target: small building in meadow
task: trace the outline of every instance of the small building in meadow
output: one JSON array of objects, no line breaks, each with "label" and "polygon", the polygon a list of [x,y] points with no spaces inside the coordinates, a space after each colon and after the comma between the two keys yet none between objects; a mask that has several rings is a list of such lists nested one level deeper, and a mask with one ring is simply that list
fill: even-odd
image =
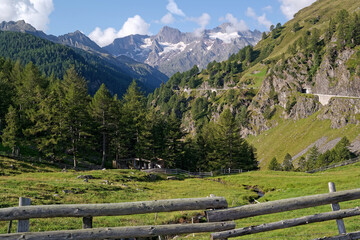
[{"label": "small building in meadow", "polygon": [[162,167],[161,164],[158,164],[146,159],[140,158],[129,158],[125,159],[113,160],[113,168],[120,169],[140,169],[138,170],[145,169],[160,168]]}]

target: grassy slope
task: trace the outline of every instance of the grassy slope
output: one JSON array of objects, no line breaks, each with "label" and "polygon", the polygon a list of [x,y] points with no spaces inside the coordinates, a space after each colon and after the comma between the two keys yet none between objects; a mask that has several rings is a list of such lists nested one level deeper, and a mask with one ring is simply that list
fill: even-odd
[{"label": "grassy slope", "polygon": [[[346,9],[348,12],[359,11],[360,2],[356,0],[344,0],[340,1],[328,0],[318,0],[310,6],[303,9],[298,12],[293,19],[289,21],[285,24],[280,36],[275,40],[271,38],[271,32],[266,39],[259,42],[254,48],[256,50],[262,49],[272,42],[275,42],[275,47],[270,55],[265,59],[271,59],[280,57],[284,53],[288,56],[290,55],[286,52],[289,46],[296,41],[308,31],[313,28],[317,28],[323,33],[328,26],[328,24],[330,17],[335,17],[337,12],[342,9]],[[255,77],[257,84],[253,88],[258,88],[262,81],[265,79],[266,75],[260,76],[252,76],[254,70],[262,69],[265,67],[260,63],[256,64],[256,65],[244,72],[241,78],[240,83]],[[302,28],[298,31],[294,33],[292,29],[293,24],[298,22]],[[319,22],[314,25],[309,20],[317,17],[320,16]]]},{"label": "grassy slope", "polygon": [[[320,121],[316,119],[316,114],[306,119],[294,122],[290,120],[275,119],[279,121],[278,126],[258,136],[253,136],[249,137],[249,141],[258,149],[258,159],[262,161],[260,165],[262,167],[267,166],[270,160],[275,156],[281,163],[287,152],[293,156],[317,140],[324,136],[328,137],[328,141],[332,140],[339,137],[347,136],[350,140],[354,140],[360,133],[360,129],[353,124],[341,129],[330,129],[330,121]],[[329,17],[335,17],[337,12],[341,9],[345,9],[350,12],[359,11],[360,2],[356,0],[337,1],[331,0],[319,0],[310,6],[299,11],[294,18],[285,24],[280,36],[275,40],[277,44],[268,59],[276,58],[287,51],[289,45],[295,41],[307,31],[313,28],[318,28],[323,32],[328,26]],[[242,80],[251,78],[252,71],[264,68],[260,63],[250,69],[243,75]],[[260,49],[267,45],[270,41],[274,41],[270,36],[268,38],[258,43],[254,49]],[[295,22],[299,22],[302,29],[294,33],[291,28]],[[308,20],[320,16],[319,22],[314,25]],[[266,76],[258,77],[257,82],[259,85]]]},{"label": "grassy slope", "polygon": [[[268,58],[272,58],[280,56],[283,53],[285,53],[289,45],[295,41],[307,31],[313,28],[317,28],[323,32],[328,26],[328,22],[331,17],[335,17],[337,12],[342,9],[346,9],[348,12],[359,11],[360,2],[356,0],[336,0],[338,1],[330,0],[318,0],[310,6],[303,9],[298,12],[293,19],[284,24],[285,27],[282,31],[280,36],[276,40],[278,44],[275,47],[272,53]],[[258,43],[255,47],[255,49],[261,49],[271,41],[273,41],[270,36],[267,39]],[[293,23],[299,22],[302,29],[294,33],[292,30]],[[319,22],[314,25],[309,20],[318,17],[316,16],[320,16]]]},{"label": "grassy slope", "polygon": [[293,156],[297,154],[314,142],[323,137],[327,137],[328,142],[339,137],[346,136],[351,142],[359,136],[360,132],[359,126],[352,124],[348,124],[346,127],[338,129],[332,129],[330,120],[317,120],[317,113],[307,118],[296,121],[291,120],[277,119],[279,122],[277,126],[257,136],[252,136],[248,137],[249,142],[253,144],[257,150],[258,161],[261,161],[260,166],[262,168],[266,168],[268,164],[273,157],[276,157],[279,162],[282,162],[286,154],[288,153]]},{"label": "grassy slope", "polygon": [[[8,162],[13,160],[6,158],[0,158],[1,167],[6,176],[0,176],[0,207],[16,206],[19,196],[31,197],[33,205],[46,204],[103,203],[178,198],[203,197],[213,194],[226,197],[230,206],[236,206],[248,203],[249,199],[258,196],[246,186],[256,186],[266,192],[265,196],[258,201],[268,201],[327,192],[327,181],[335,181],[338,190],[343,190],[357,188],[360,183],[359,173],[360,163],[316,174],[258,171],[229,176],[221,176],[204,179],[165,180],[164,176],[160,176],[158,181],[151,181],[147,174],[132,170],[116,170],[77,172],[72,171],[64,172],[54,168],[43,169],[51,172],[37,172],[42,167],[35,164],[34,172],[22,174],[10,174]],[[153,214],[118,217],[94,217],[94,227],[157,224],[173,222],[181,222],[194,216],[195,212],[160,213],[155,223]],[[278,239],[310,239],[327,235],[335,235],[337,231],[335,221],[316,224],[243,237],[238,239],[264,239],[270,237]],[[330,205],[311,209],[299,210],[290,212],[259,217],[255,217],[237,221],[237,227],[253,225],[312,214],[322,211],[330,211]],[[60,218],[52,221],[45,219],[31,219],[31,231],[36,231],[68,229],[77,229],[82,227],[82,221],[78,218]],[[346,227],[348,232],[358,230],[357,217],[345,220]],[[194,238],[190,235],[177,239],[209,239],[208,234],[196,234]],[[341,204],[342,208],[349,208],[360,204],[360,200]],[[78,175],[91,175],[95,177],[87,182],[77,178]],[[7,227],[7,222],[0,222],[0,232],[5,234]],[[18,166],[19,171],[23,169],[21,161]],[[105,179],[110,181],[110,185],[104,184]],[[63,190],[70,190],[74,193],[64,193]],[[221,182],[217,181],[221,177]]]}]

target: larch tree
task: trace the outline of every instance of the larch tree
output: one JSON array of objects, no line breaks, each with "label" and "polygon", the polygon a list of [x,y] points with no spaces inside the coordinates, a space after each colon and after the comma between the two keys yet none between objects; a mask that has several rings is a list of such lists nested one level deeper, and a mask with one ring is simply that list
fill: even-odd
[{"label": "larch tree", "polygon": [[98,131],[101,135],[102,141],[101,140],[102,150],[102,160],[101,167],[104,167],[106,162],[107,152],[109,142],[109,137],[111,133],[114,128],[114,117],[112,114],[111,110],[113,102],[113,99],[110,93],[103,83],[95,94],[90,103],[89,111],[92,118],[96,125]]},{"label": "larch tree", "polygon": [[124,141],[125,148],[123,153],[127,157],[136,157],[137,153],[137,149],[142,148],[139,146],[140,142],[140,135],[142,130],[143,130],[146,113],[146,101],[145,97],[134,80],[130,85],[123,97],[122,116],[123,129],[127,138],[125,143]]},{"label": "larch tree", "polygon": [[19,144],[19,140],[18,135],[19,131],[18,118],[16,109],[15,109],[11,104],[5,117],[6,125],[2,135],[2,144],[6,147],[7,147],[11,148],[13,156],[16,152],[16,148],[17,148]]},{"label": "larch tree", "polygon": [[77,161],[80,152],[80,148],[85,145],[85,139],[89,136],[88,132],[89,132],[88,126],[89,122],[89,117],[87,109],[89,102],[89,98],[86,84],[85,79],[77,74],[74,67],[71,67],[64,76],[63,84],[64,88],[64,97],[61,103],[64,110],[63,117],[63,124],[62,128],[65,139],[66,137],[65,143],[70,149],[73,156],[74,169],[77,167]]}]

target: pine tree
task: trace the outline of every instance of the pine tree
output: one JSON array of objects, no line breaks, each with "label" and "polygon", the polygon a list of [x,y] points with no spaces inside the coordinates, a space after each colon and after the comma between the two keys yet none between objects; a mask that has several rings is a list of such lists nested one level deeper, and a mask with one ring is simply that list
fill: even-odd
[{"label": "pine tree", "polygon": [[10,104],[10,106],[7,113],[5,118],[6,122],[6,126],[3,132],[2,138],[2,142],[5,147],[7,147],[11,148],[13,156],[14,154],[15,156],[16,148],[18,147],[19,141],[18,135],[19,131],[19,129],[17,113],[16,109],[12,106]]},{"label": "pine tree", "polygon": [[124,132],[127,137],[126,142],[124,142],[124,150],[123,154],[127,157],[134,157],[138,154],[141,149],[140,140],[139,136],[143,128],[146,114],[146,100],[144,96],[141,92],[135,81],[134,80],[127,90],[123,97],[122,116],[122,120],[124,127]]},{"label": "pine tree", "polygon": [[14,88],[11,79],[11,73],[12,65],[9,61],[5,61],[1,58],[0,69],[1,69],[0,74],[0,135],[5,124],[5,116],[7,112],[9,107],[12,103],[12,99],[14,95]]},{"label": "pine tree", "polygon": [[280,164],[278,162],[275,156],[270,162],[268,168],[270,170],[276,171],[280,171],[282,169]]},{"label": "pine tree", "polygon": [[316,145],[315,144],[312,148],[311,147],[307,156],[306,167],[304,168],[308,171],[314,169],[317,165],[317,161],[320,154]]},{"label": "pine tree", "polygon": [[302,156],[302,158],[301,156],[298,162],[298,169],[296,170],[301,171],[305,171],[306,169],[306,161],[305,157]]},{"label": "pine tree", "polygon": [[349,149],[348,148],[350,145],[350,141],[345,137],[343,137],[336,145],[333,150],[335,154],[335,161],[338,162],[349,160],[351,157],[351,153]]},{"label": "pine tree", "polygon": [[77,166],[77,161],[80,154],[81,147],[85,146],[85,139],[88,135],[89,129],[88,130],[89,118],[87,108],[89,101],[89,97],[87,91],[87,86],[84,78],[83,78],[77,74],[74,67],[71,67],[66,73],[64,77],[63,83],[64,87],[64,98],[61,103],[64,109],[63,120],[62,132],[66,140],[65,142],[66,146],[70,148],[73,158],[74,168],[78,167]]},{"label": "pine tree", "polygon": [[31,127],[24,129],[25,134],[33,139],[39,151],[40,151],[47,156],[53,158],[59,157],[65,150],[62,146],[66,144],[62,134],[64,121],[63,116],[64,112],[63,105],[61,104],[64,98],[64,93],[62,84],[59,79],[51,83],[45,97],[38,103],[37,111],[33,113],[31,119],[32,123]]},{"label": "pine tree", "polygon": [[229,109],[226,109],[220,116],[218,123],[215,129],[215,154],[218,161],[218,167],[225,168],[238,168],[250,170],[255,169],[257,165],[256,159],[253,147],[246,142],[241,136],[240,129],[237,124],[234,117]]},{"label": "pine tree", "polygon": [[176,166],[181,168],[185,168],[187,166],[183,166],[181,162],[181,158],[183,153],[183,146],[182,139],[184,135],[184,134],[181,127],[181,123],[180,119],[178,119],[174,111],[173,111],[167,119],[166,130],[166,144],[165,155],[164,159],[167,166],[170,167]]},{"label": "pine tree", "polygon": [[101,134],[102,142],[101,140],[102,150],[102,159],[101,168],[105,167],[107,152],[109,141],[108,139],[113,129],[114,124],[114,117],[111,111],[111,105],[113,104],[113,100],[111,94],[103,83],[95,94],[90,104],[89,110],[92,118],[95,123],[97,128],[97,132]]},{"label": "pine tree", "polygon": [[294,167],[292,163],[292,156],[288,153],[287,153],[282,164],[282,167],[284,171],[293,171],[294,169]]}]

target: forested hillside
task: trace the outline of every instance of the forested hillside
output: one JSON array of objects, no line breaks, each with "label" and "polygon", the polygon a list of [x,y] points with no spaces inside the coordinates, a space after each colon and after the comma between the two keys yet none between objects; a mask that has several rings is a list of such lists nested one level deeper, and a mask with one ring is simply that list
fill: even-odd
[{"label": "forested hillside", "polygon": [[[290,152],[298,157],[289,159],[298,167],[301,156],[306,157],[306,151],[299,156],[298,154],[310,145],[323,137],[327,138],[322,144],[347,136],[350,140],[347,146],[358,136],[348,130],[344,131],[343,127],[359,124],[359,100],[355,97],[360,95],[359,83],[358,54],[360,42],[359,3],[353,0],[341,1],[320,0],[295,15],[294,19],[283,25],[271,26],[269,33],[263,33],[262,40],[254,47],[246,47],[230,57],[227,61],[210,63],[202,72],[196,66],[188,72],[174,74],[169,81],[149,96],[149,104],[159,111],[166,114],[173,108],[183,125],[195,139],[206,137],[213,122],[217,122],[223,111],[230,111],[242,136],[247,136],[256,148],[260,149],[258,156],[262,166],[266,167],[274,156],[281,160]],[[289,121],[298,121],[309,117],[323,126],[329,126],[321,131],[317,128],[304,128],[300,121],[297,128],[304,130],[297,135],[304,140],[296,146],[297,138],[296,134],[290,135],[288,139],[277,138],[265,132],[273,128],[280,130]],[[322,105],[317,94],[341,95],[346,98],[334,98],[326,105]],[[327,163],[336,161],[327,159]],[[323,148],[323,153],[330,148]],[[276,135],[283,135],[279,131]],[[257,139],[267,140],[261,142]]]},{"label": "forested hillside", "polygon": [[[187,132],[181,127],[181,123],[174,112],[165,116],[154,109],[149,109],[146,105],[146,99],[134,80],[121,99],[111,95],[103,83],[93,97],[89,96],[85,79],[76,72],[74,67],[67,70],[62,80],[51,77],[45,77],[35,65],[30,63],[23,67],[20,62],[1,59],[0,64],[0,128],[2,144],[10,150],[14,156],[21,154],[24,147],[36,149],[39,155],[50,161],[60,161],[72,159],[75,168],[79,159],[94,162],[103,166],[108,165],[110,160],[138,157],[151,160],[167,167],[179,167],[185,169],[194,170],[199,168],[206,169],[218,169],[222,167],[232,167],[247,169],[255,169],[257,164],[253,149],[247,142],[242,139],[235,125],[235,121],[229,110],[221,115],[219,123],[212,125],[211,139],[201,139],[197,142],[187,141],[186,136]],[[208,156],[205,160],[203,154]]]},{"label": "forested hillside", "polygon": [[76,71],[84,77],[88,82],[89,93],[93,95],[103,82],[105,83],[112,93],[122,95],[126,90],[133,79],[137,79],[138,84],[147,92],[151,91],[163,81],[166,81],[166,76],[148,66],[133,61],[117,60],[110,57],[103,57],[78,49],[51,42],[29,34],[16,32],[4,32],[0,31],[0,56],[14,60],[19,60],[23,65],[32,62],[38,66],[42,73],[57,78],[61,78],[70,66],[75,66]]}]

